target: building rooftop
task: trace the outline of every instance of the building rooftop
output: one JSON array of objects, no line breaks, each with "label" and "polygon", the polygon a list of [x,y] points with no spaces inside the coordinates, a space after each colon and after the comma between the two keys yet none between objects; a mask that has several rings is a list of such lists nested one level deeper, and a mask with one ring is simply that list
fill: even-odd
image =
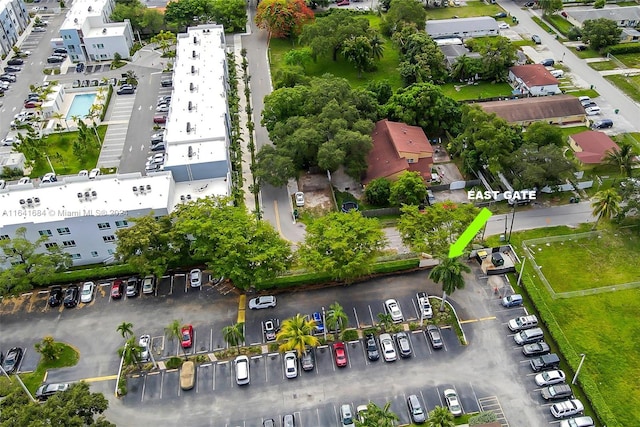
[{"label": "building rooftop", "polygon": [[109,23],[94,27],[93,26],[87,31],[86,29],[83,33],[85,39],[93,37],[106,37],[121,36],[126,33],[127,25],[125,22],[120,22],[116,23]]},{"label": "building rooftop", "polygon": [[489,31],[493,30],[497,34],[499,30],[497,21],[492,17],[484,16],[482,17],[460,18],[449,19],[429,20],[426,24],[426,32],[431,35],[436,37],[445,34],[464,36],[462,35],[476,31]]},{"label": "building rooftop", "polygon": [[215,179],[192,181],[188,181],[176,183],[175,186],[170,206],[168,210],[169,213],[173,212],[176,206],[194,199],[198,199],[211,196],[220,196],[225,197],[229,195],[229,184],[227,179],[223,178],[215,178]]},{"label": "building rooftop", "polygon": [[602,132],[590,130],[569,136],[582,151],[576,151],[575,155],[582,163],[589,164],[598,164],[602,162],[609,151],[615,151],[620,149],[619,147],[609,136]]},{"label": "building rooftop", "polygon": [[201,141],[186,143],[171,144],[168,147],[166,160],[164,164],[165,168],[173,166],[224,160],[227,158],[227,148],[225,140],[209,140],[207,141]]},{"label": "building rooftop", "polygon": [[558,85],[559,83],[558,79],[552,76],[543,64],[527,64],[512,67],[508,69],[529,88],[536,86]]},{"label": "building rooftop", "polygon": [[[178,148],[182,154],[174,155],[174,146],[188,144],[199,153],[201,162],[227,159],[227,149],[224,142],[227,137],[226,123],[228,114],[226,94],[226,55],[224,29],[219,25],[201,25],[196,27],[189,27],[187,33],[178,35],[175,66],[173,76],[173,88],[171,104],[167,122],[165,138],[170,162],[175,163],[175,158],[186,155],[186,148]],[[217,141],[210,147],[203,145],[204,141]]]},{"label": "building rooftop", "polygon": [[581,23],[587,20],[604,18],[619,22],[628,21],[640,21],[640,6],[616,7],[606,7],[602,9],[576,9],[570,8],[566,10],[570,17]]},{"label": "building rooftop", "polygon": [[577,97],[569,95],[555,95],[551,96],[523,98],[498,101],[483,102],[478,104],[483,110],[489,113],[493,113],[510,123],[529,122],[559,117],[580,116],[585,116],[585,111]]},{"label": "building rooftop", "polygon": [[101,16],[105,5],[111,0],[75,0],[72,5],[71,9],[67,13],[65,20],[61,26],[60,30],[73,29],[81,29],[85,21],[88,17]]}]

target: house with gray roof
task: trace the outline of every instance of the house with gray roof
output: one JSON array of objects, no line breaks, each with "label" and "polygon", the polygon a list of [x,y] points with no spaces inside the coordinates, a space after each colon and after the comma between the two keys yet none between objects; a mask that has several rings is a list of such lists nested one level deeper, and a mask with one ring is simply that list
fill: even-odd
[{"label": "house with gray roof", "polygon": [[466,56],[470,58],[475,58],[480,59],[481,55],[477,52],[473,52],[463,45],[462,44],[456,45],[450,44],[452,45],[440,45],[439,48],[443,53],[445,57],[445,61],[448,68],[451,69],[461,56]]},{"label": "house with gray roof", "polygon": [[483,16],[483,17],[462,18],[454,19],[430,20],[426,22],[426,31],[433,39],[458,37],[464,39],[476,37],[495,36],[499,35],[498,22],[492,17]]},{"label": "house with gray roof", "polygon": [[565,10],[568,15],[568,20],[577,26],[581,27],[585,20],[593,20],[603,18],[615,21],[619,27],[624,27],[633,28],[640,25],[640,6],[619,7],[617,6],[608,6],[602,9],[595,9],[591,8],[587,9],[569,8]]}]

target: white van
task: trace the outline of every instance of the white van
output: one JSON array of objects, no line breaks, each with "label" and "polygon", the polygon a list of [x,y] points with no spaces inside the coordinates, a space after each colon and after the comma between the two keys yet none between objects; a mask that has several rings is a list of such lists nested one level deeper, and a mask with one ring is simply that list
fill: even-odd
[{"label": "white van", "polygon": [[238,385],[245,385],[250,383],[250,377],[249,358],[246,356],[243,355],[236,357],[235,361],[236,373],[236,381]]},{"label": "white van", "polygon": [[560,69],[553,69],[555,70],[551,70],[550,73],[553,77],[558,78],[559,78],[563,77],[564,73],[564,71]]}]

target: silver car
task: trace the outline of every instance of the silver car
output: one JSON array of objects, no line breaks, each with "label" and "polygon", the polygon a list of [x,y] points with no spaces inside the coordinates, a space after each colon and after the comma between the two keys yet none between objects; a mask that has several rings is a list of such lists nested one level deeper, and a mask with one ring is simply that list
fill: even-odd
[{"label": "silver car", "polygon": [[202,273],[200,269],[194,269],[192,270],[191,270],[189,275],[190,285],[192,287],[200,287],[202,282]]},{"label": "silver car", "polygon": [[149,353],[150,341],[151,339],[149,335],[142,335],[139,340],[140,354],[141,361],[145,362],[149,360]]},{"label": "silver car", "polygon": [[384,360],[387,362],[397,361],[397,354],[390,334],[386,334],[381,334],[379,338]]},{"label": "silver car", "polygon": [[251,299],[249,302],[249,309],[262,309],[276,306],[276,300],[275,296],[262,296]]}]

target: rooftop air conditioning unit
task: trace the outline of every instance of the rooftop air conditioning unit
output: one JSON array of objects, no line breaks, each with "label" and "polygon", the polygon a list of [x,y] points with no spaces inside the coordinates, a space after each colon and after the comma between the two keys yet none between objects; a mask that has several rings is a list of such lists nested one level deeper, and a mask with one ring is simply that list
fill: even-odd
[{"label": "rooftop air conditioning unit", "polygon": [[193,50],[192,53],[192,57],[193,59],[197,58],[197,55],[196,50]]},{"label": "rooftop air conditioning unit", "polygon": [[193,110],[193,105],[192,101],[189,101],[188,104],[188,110],[191,111]]},{"label": "rooftop air conditioning unit", "polygon": [[137,186],[133,186],[133,188],[132,188],[134,193],[137,193],[138,192],[138,188]]},{"label": "rooftop air conditioning unit", "polygon": [[93,198],[97,197],[97,192],[94,190],[92,190],[91,193],[92,197],[95,197]]},{"label": "rooftop air conditioning unit", "polygon": [[193,157],[193,150],[192,146],[189,146],[188,149],[188,157],[191,158]]},{"label": "rooftop air conditioning unit", "polygon": [[182,202],[183,200],[183,203],[186,199],[184,195],[181,195],[180,198]]},{"label": "rooftop air conditioning unit", "polygon": [[191,123],[189,122],[187,122],[186,127],[186,132],[189,133],[190,133],[192,129],[191,127]]},{"label": "rooftop air conditioning unit", "polygon": [[192,93],[195,89],[195,84],[194,86],[193,82],[190,82],[190,90]]},{"label": "rooftop air conditioning unit", "polygon": [[25,205],[26,203],[27,202],[23,199],[20,199],[19,203],[21,204],[19,205]]},{"label": "rooftop air conditioning unit", "polygon": [[198,40],[196,36],[193,37],[193,42],[194,44],[198,44]]},{"label": "rooftop air conditioning unit", "polygon": [[84,193],[85,199],[88,199],[86,200],[90,199],[91,195],[90,191],[87,191]]},{"label": "rooftop air conditioning unit", "polygon": [[28,205],[33,205],[33,200],[32,198],[28,198],[26,201]]},{"label": "rooftop air conditioning unit", "polygon": [[81,192],[78,192],[77,194],[77,198],[80,199],[82,199],[83,195]]},{"label": "rooftop air conditioning unit", "polygon": [[194,65],[192,65],[191,68],[191,74],[196,74],[196,69]]},{"label": "rooftop air conditioning unit", "polygon": [[186,195],[187,200],[191,200],[191,195],[189,194]]},{"label": "rooftop air conditioning unit", "polygon": [[34,197],[34,203],[37,205],[41,204],[40,203],[40,198],[38,197]]},{"label": "rooftop air conditioning unit", "polygon": [[151,191],[151,185],[147,184],[146,187],[146,191],[149,192]]}]

